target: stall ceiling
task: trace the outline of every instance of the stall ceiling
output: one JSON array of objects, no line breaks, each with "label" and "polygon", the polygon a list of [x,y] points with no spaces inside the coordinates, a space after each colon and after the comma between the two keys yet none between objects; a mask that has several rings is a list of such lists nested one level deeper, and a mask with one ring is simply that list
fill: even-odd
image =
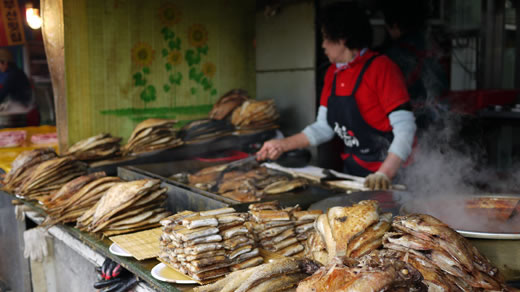
[{"label": "stall ceiling", "polygon": [[141,1],[109,0],[64,1],[65,41],[65,55],[67,88],[68,138],[69,143],[103,132],[109,132],[126,140],[137,123],[147,118],[173,118],[183,122],[207,116],[212,104],[227,91],[234,88],[244,88],[255,96],[255,60],[254,55],[255,1],[227,0]]}]

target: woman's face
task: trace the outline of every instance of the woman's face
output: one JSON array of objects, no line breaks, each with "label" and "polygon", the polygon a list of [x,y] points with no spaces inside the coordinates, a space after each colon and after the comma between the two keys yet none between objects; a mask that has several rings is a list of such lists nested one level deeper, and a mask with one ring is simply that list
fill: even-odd
[{"label": "woman's face", "polygon": [[336,41],[330,40],[324,36],[323,38],[322,47],[324,50],[325,55],[326,55],[331,63],[342,63],[351,61],[355,55],[353,51],[348,48],[344,45],[344,41]]}]

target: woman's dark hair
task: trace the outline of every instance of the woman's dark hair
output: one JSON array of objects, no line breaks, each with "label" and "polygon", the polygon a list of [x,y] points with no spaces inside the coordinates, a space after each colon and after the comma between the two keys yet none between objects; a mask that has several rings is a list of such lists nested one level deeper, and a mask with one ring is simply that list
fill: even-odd
[{"label": "woman's dark hair", "polygon": [[324,39],[325,38],[332,41],[345,40],[345,46],[351,49],[360,49],[371,46],[372,42],[372,29],[368,17],[363,9],[362,9],[354,2],[339,2],[325,6],[320,13],[320,22]]}]

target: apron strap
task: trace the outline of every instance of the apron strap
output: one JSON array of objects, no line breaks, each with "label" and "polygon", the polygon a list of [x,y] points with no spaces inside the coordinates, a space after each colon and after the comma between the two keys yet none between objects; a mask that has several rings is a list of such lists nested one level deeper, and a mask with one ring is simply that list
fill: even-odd
[{"label": "apron strap", "polygon": [[380,56],[380,54],[379,54],[372,56],[370,59],[366,61],[363,67],[358,76],[352,92],[351,95],[354,96],[361,82],[365,72],[370,65],[374,60],[376,58]]}]

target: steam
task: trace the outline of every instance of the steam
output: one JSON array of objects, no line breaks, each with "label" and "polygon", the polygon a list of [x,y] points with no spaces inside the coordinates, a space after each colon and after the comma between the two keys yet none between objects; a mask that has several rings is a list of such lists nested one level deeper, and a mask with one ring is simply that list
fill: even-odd
[{"label": "steam", "polygon": [[442,125],[438,125],[431,127],[424,132],[419,134],[418,143],[413,155],[413,163],[403,169],[402,176],[402,180],[414,195],[447,195],[475,193],[476,188],[473,184],[475,177],[480,176],[480,172],[479,167],[484,155],[484,152],[481,146],[468,144],[459,137],[462,126],[462,117],[456,114],[445,114],[448,118],[443,121]]},{"label": "steam", "polygon": [[487,232],[520,232],[520,207],[513,213],[511,208],[488,210],[468,207],[467,202],[474,194],[488,194],[507,193],[511,194],[520,189],[520,165],[511,168],[510,172],[501,174],[493,167],[485,167],[486,163],[485,150],[484,146],[471,139],[465,140],[460,134],[463,127],[463,117],[454,113],[444,114],[445,118],[442,124],[432,127],[421,134],[412,164],[402,170],[400,182],[406,184],[411,195],[400,198],[400,204],[404,207],[403,213],[415,212],[433,215],[453,228],[460,230]]}]

